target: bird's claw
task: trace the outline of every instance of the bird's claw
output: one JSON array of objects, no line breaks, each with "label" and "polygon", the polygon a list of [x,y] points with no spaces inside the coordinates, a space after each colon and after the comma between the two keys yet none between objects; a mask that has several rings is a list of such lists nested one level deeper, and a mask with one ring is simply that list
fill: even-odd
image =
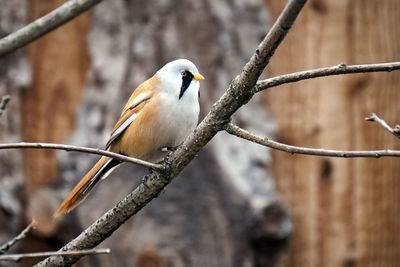
[{"label": "bird's claw", "polygon": [[142,183],[148,190],[149,188],[149,187],[147,183],[149,178],[149,175],[145,175],[142,179]]}]

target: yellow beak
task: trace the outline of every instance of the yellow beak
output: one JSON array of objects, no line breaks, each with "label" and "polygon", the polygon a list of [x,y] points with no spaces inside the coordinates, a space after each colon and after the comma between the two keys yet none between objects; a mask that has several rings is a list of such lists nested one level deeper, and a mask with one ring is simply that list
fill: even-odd
[{"label": "yellow beak", "polygon": [[204,76],[198,73],[196,74],[194,74],[193,77],[195,80],[204,80],[205,79]]}]

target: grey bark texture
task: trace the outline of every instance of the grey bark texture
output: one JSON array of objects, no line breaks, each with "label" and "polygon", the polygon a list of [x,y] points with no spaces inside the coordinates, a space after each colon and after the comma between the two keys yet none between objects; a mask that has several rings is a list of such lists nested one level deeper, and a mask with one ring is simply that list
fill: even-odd
[{"label": "grey bark texture", "polygon": [[[22,173],[22,159],[18,151],[8,151],[0,154],[0,244],[4,244],[18,234],[20,229],[20,223],[23,219],[23,207],[21,203],[24,195]],[[16,95],[20,90],[24,90],[29,82],[29,68],[20,51],[19,52],[0,59],[0,97],[7,95],[11,96],[10,100],[0,118],[0,142],[14,142],[19,140],[20,132],[19,104]],[[23,26],[26,9],[23,1],[0,1],[0,37]],[[0,263],[3,266],[15,266],[15,264],[9,263]]]}]

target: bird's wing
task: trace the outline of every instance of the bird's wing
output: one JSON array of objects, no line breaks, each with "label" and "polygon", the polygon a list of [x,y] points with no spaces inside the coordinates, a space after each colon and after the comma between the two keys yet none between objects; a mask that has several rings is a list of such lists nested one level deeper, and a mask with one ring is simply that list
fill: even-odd
[{"label": "bird's wing", "polygon": [[108,149],[114,140],[120,136],[128,127],[132,123],[143,108],[152,96],[152,91],[148,90],[144,92],[138,92],[135,97],[130,99],[124,109],[122,113],[120,118],[116,124],[106,145],[106,149]]}]

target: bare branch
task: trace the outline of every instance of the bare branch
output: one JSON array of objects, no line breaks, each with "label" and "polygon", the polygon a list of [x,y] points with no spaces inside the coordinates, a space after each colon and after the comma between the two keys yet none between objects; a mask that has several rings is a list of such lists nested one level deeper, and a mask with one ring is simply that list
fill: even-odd
[{"label": "bare branch", "polygon": [[71,20],[92,7],[103,0],[71,0],[68,1],[58,8],[18,30],[5,37],[0,40],[0,57],[1,57],[22,47],[64,24]]},{"label": "bare branch", "polygon": [[52,149],[70,151],[75,151],[106,156],[112,158],[116,159],[122,162],[127,162],[136,164],[144,166],[152,169],[163,170],[163,165],[151,163],[146,161],[116,153],[100,149],[84,147],[69,145],[49,143],[35,143],[21,142],[19,143],[12,143],[0,144],[0,150],[5,149]]},{"label": "bare branch", "polygon": [[340,65],[324,68],[309,70],[287,74],[266,79],[258,82],[255,91],[258,92],[269,88],[278,86],[284,84],[291,83],[303,80],[321,77],[345,74],[356,73],[379,72],[389,72],[400,69],[400,62],[392,62],[388,63],[372,64],[352,65],[340,64]]},{"label": "bare branch", "polygon": [[19,241],[25,238],[27,234],[30,230],[36,223],[33,219],[32,221],[25,229],[21,231],[22,232],[5,244],[1,246],[0,247],[0,255],[5,253],[13,246]]},{"label": "bare branch", "polygon": [[[159,194],[168,183],[181,172],[203,147],[214,137],[216,133],[223,129],[225,124],[229,121],[231,116],[243,105],[247,103],[254,94],[251,89],[255,86],[257,80],[279,44],[282,41],[307,0],[290,0],[287,4],[282,13],[256,51],[244,68],[241,74],[230,84],[229,88],[221,98],[214,104],[212,109],[196,129],[196,131],[189,136],[182,145],[172,152],[164,163],[165,171],[153,171],[145,180],[145,184],[140,184],[137,188],[114,207],[102,216],[75,239],[63,247],[63,250],[85,249],[94,247],[102,242],[132,216]],[[78,260],[79,256],[70,257],[49,257],[35,266],[50,266],[56,262],[59,266],[69,266]]]},{"label": "bare branch", "polygon": [[250,60],[245,66],[240,76],[235,79],[239,82],[242,88],[246,88],[246,91],[251,95],[255,94],[251,90],[269,62],[270,58],[271,58],[291,27],[307,0],[297,0],[293,1],[289,1],[275,23],[271,28],[264,40],[260,44],[253,55]]},{"label": "bare branch", "polygon": [[261,145],[275,149],[293,154],[303,154],[317,156],[341,157],[345,158],[364,157],[380,158],[381,157],[400,157],[400,150],[382,150],[360,151],[346,151],[336,150],[320,149],[301,147],[283,144],[266,138],[262,138],[251,133],[229,122],[225,127],[226,132],[230,134]]},{"label": "bare branch", "polygon": [[96,249],[84,250],[68,251],[46,252],[29,253],[15,254],[0,255],[0,261],[18,261],[24,258],[36,258],[40,257],[59,256],[81,256],[85,255],[102,254],[110,254],[111,250],[108,248],[104,248],[106,249]]},{"label": "bare branch", "polygon": [[6,108],[8,103],[9,102],[11,98],[10,95],[5,95],[1,98],[0,105],[0,116],[2,115]]},{"label": "bare branch", "polygon": [[380,118],[374,113],[372,113],[370,117],[366,117],[365,120],[368,121],[374,122],[374,121],[378,122],[378,123],[392,134],[398,138],[400,138],[400,126],[398,125],[395,126],[395,128],[391,128],[384,120]]}]

